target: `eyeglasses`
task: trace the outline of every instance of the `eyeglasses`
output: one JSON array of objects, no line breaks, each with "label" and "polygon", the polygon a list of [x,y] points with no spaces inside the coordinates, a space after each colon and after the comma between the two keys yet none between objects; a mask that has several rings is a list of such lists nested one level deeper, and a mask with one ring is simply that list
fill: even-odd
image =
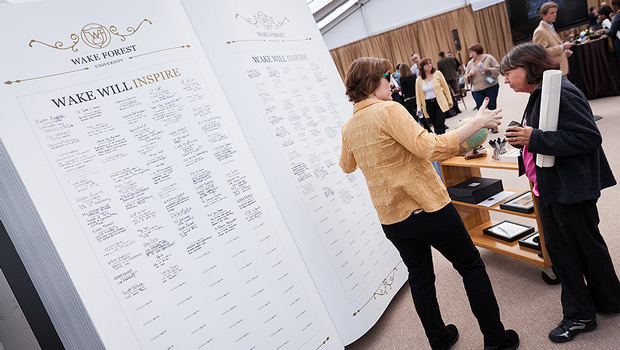
[{"label": "eyeglasses", "polygon": [[381,75],[381,77],[385,77],[388,82],[392,81],[390,80],[391,72],[390,73],[389,71]]}]

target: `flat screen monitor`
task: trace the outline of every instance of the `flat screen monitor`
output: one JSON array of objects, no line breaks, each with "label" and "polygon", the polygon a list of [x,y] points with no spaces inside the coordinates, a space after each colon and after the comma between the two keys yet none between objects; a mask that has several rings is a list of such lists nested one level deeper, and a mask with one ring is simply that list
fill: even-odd
[{"label": "flat screen monitor", "polygon": [[[533,32],[540,22],[539,8],[549,0],[506,0],[508,14],[510,22],[513,44],[531,41]],[[588,7],[587,0],[560,0],[555,1],[558,5],[558,12],[557,19],[554,26],[558,32],[576,27],[588,23]]]}]

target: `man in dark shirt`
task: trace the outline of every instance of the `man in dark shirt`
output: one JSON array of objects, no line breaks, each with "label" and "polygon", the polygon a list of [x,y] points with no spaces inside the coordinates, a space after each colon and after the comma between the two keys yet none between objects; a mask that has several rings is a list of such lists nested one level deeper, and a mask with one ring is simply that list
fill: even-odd
[{"label": "man in dark shirt", "polygon": [[589,23],[589,27],[596,27],[598,23],[598,15],[595,7],[593,6],[589,8],[589,13],[588,17]]},{"label": "man in dark shirt", "polygon": [[[460,90],[458,84],[459,73],[460,63],[456,58],[452,57],[446,57],[445,53],[442,51],[439,53],[440,59],[437,63],[437,68],[444,76],[447,82],[451,89],[451,94],[453,95]],[[455,103],[453,108],[455,113],[457,114],[461,112],[458,106],[458,103]]]}]

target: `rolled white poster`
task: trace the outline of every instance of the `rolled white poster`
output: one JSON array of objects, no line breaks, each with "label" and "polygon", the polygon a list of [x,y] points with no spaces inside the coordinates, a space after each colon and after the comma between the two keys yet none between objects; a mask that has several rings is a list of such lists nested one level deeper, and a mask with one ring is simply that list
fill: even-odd
[{"label": "rolled white poster", "polygon": [[[562,77],[562,72],[559,70],[546,70],[543,74],[541,103],[539,125],[539,129],[543,131],[556,131],[558,123],[560,97]],[[554,166],[555,156],[537,153],[536,165],[540,167],[550,167]]]}]

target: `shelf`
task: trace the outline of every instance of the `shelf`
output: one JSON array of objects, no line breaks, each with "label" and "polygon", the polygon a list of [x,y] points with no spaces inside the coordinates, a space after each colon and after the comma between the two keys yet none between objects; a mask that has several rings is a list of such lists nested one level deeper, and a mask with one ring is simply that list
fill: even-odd
[{"label": "shelf", "polygon": [[492,159],[493,150],[487,147],[487,156],[485,157],[471,159],[467,160],[462,156],[456,156],[443,161],[441,163],[442,166],[469,167],[472,168],[493,168],[497,169],[518,170],[518,164],[498,161]]},{"label": "shelf", "polygon": [[480,225],[469,230],[470,235],[475,245],[483,248],[516,258],[541,267],[547,267],[544,260],[538,256],[538,251],[526,248],[522,248],[518,243],[518,239],[513,242],[506,242],[483,234],[482,230],[499,222],[494,221],[488,221]]},{"label": "shelf", "polygon": [[504,209],[500,208],[500,204],[516,196],[525,192],[525,190],[511,189],[504,189],[504,191],[516,192],[515,194],[500,202],[490,207],[480,206],[476,204],[469,203],[457,201],[452,201],[453,204],[456,205],[464,206],[481,209],[482,210],[488,210],[495,211],[528,218],[532,219],[536,219],[536,215],[535,212],[529,213],[528,214]]}]

